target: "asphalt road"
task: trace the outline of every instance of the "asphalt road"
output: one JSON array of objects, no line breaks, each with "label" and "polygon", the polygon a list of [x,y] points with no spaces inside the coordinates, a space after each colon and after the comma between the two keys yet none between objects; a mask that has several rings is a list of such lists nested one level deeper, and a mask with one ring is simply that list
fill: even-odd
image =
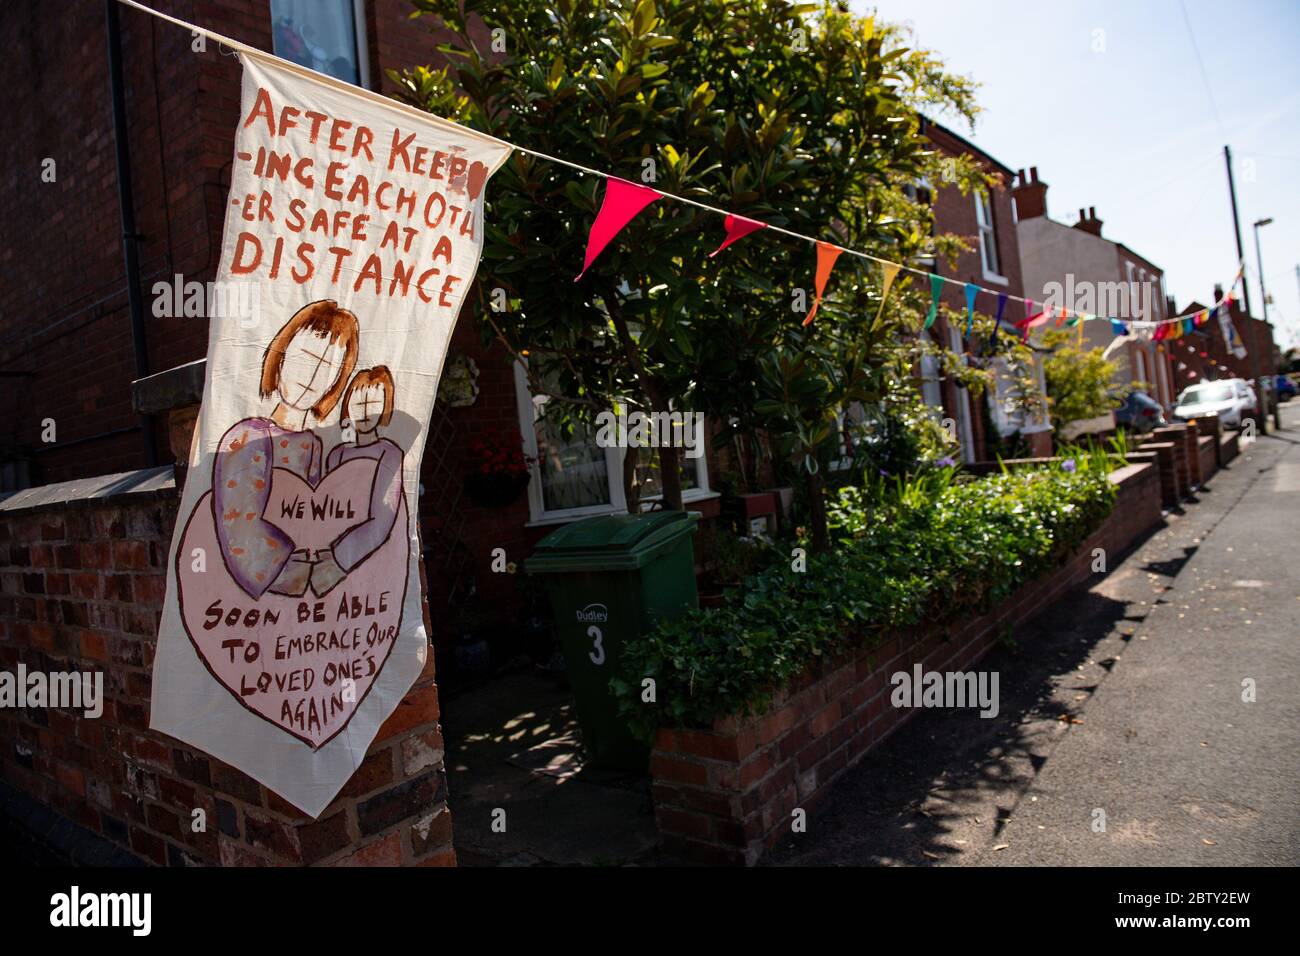
[{"label": "asphalt road", "polygon": [[[1295,866],[1300,855],[1300,401],[1283,408],[1283,430],[1257,440],[1160,528],[1087,589],[1079,589],[1015,635],[1018,650],[996,650],[980,667],[1000,672],[1002,711],[992,720],[961,711],[926,711],[843,776],[808,816],[808,833],[790,836],[771,857],[774,864],[1035,866],[1050,865]],[[1244,681],[1253,681],[1255,701],[1243,701]]]}]

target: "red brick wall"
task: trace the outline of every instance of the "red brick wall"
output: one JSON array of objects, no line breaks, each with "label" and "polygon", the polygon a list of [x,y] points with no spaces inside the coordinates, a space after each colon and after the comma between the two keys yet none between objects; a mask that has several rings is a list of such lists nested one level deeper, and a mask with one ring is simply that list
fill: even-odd
[{"label": "red brick wall", "polygon": [[991,613],[956,626],[894,636],[881,647],[854,650],[814,668],[777,692],[769,709],[758,716],[721,718],[708,730],[660,730],[651,759],[656,821],[666,849],[679,857],[710,864],[752,865],[790,829],[792,810],[812,808],[838,776],[916,713],[891,706],[888,675],[920,663],[925,670],[952,671],[969,669],[990,650],[1006,625],[1025,622],[1091,575],[1094,547],[1116,556],[1162,518],[1156,469],[1144,464],[1124,468],[1112,475],[1120,490],[1113,513],[1065,565],[1029,583]]},{"label": "red brick wall", "polygon": [[1220,466],[1226,465],[1238,455],[1240,450],[1239,433],[1235,432],[1230,432],[1221,435],[1219,439],[1219,460]]},{"label": "red brick wall", "polygon": [[[973,158],[987,171],[1001,177],[1002,183],[991,191],[995,237],[1001,273],[1008,281],[1004,286],[985,279],[979,249],[979,234],[975,198],[971,193],[964,194],[955,186],[940,188],[943,183],[935,183],[933,208],[935,233],[960,235],[970,246],[970,251],[959,253],[953,266],[943,259],[938,270],[942,275],[962,283],[973,282],[984,288],[1014,296],[1024,296],[1017,231],[1013,214],[1010,171],[943,127],[931,123],[926,126],[926,135],[940,152],[950,156],[966,155]],[[982,403],[987,403],[987,395],[969,395],[972,431],[978,460],[986,455],[986,431]],[[956,410],[968,394],[949,380],[942,384],[944,406],[948,414],[960,421]],[[941,302],[963,314],[966,307],[963,288],[949,283],[944,286]],[[980,293],[975,306],[981,314],[995,315],[997,302],[996,294]],[[1013,323],[1023,317],[1023,305],[1008,300],[1003,317]],[[941,318],[931,333],[944,348],[949,346],[947,322]]]},{"label": "red brick wall", "polygon": [[[123,470],[143,464],[142,437],[137,433],[105,434],[136,425],[128,390],[135,368],[125,291],[103,8],[95,3],[53,4],[13,0],[0,19],[0,45],[9,52],[0,66],[0,84],[6,92],[6,135],[0,139],[0,215],[11,227],[11,239],[0,246],[0,371],[31,373],[29,377],[0,378],[0,456],[19,448],[31,455],[35,482]],[[135,199],[143,286],[178,270],[200,274],[208,257],[201,176],[196,166],[202,136],[192,119],[198,106],[195,61],[186,34],[124,9],[121,18],[130,149],[136,166]],[[207,328],[200,320],[151,320],[151,361],[157,368],[202,354]],[[57,422],[58,443],[46,446],[39,439],[44,418]],[[57,182],[41,182],[41,162],[48,157],[56,162]],[[157,6],[188,16],[190,4],[163,1]]]},{"label": "red brick wall", "polygon": [[1201,436],[1197,438],[1199,463],[1202,484],[1208,480],[1218,466],[1218,438],[1210,436]]},{"label": "red brick wall", "polygon": [[[1230,307],[1229,316],[1247,350],[1246,358],[1238,358],[1228,349],[1224,341],[1218,318],[1213,316],[1205,323],[1179,339],[1164,343],[1174,363],[1172,369],[1175,392],[1203,381],[1237,377],[1254,382],[1257,358],[1259,375],[1266,376],[1276,373],[1273,351],[1273,330],[1271,324],[1248,316],[1238,301]],[[1185,308],[1185,313],[1193,314],[1203,307],[1194,301]],[[1185,367],[1179,370],[1178,363]]]},{"label": "red brick wall", "polygon": [[[176,510],[175,495],[126,497],[16,513],[0,512],[0,668],[13,673],[21,661],[29,671],[103,671],[106,704],[100,719],[56,708],[0,709],[0,779],[66,818],[153,864],[292,865],[454,865],[433,654],[425,672],[382,727],[364,762],[339,796],[314,822],[244,773],[148,728],[153,657],[165,585],[164,567]],[[190,825],[195,808],[207,814],[206,831],[195,833]]]},{"label": "red brick wall", "polygon": [[1174,446],[1174,463],[1177,492],[1180,499],[1189,495],[1193,483],[1192,460],[1195,456],[1194,432],[1185,425],[1168,425],[1154,429],[1149,434],[1152,440],[1158,442],[1172,442]]},{"label": "red brick wall", "polygon": [[[131,404],[130,382],[137,377],[126,294],[103,7],[87,0],[64,4],[11,0],[0,19],[0,46],[11,52],[0,66],[0,87],[20,109],[9,109],[0,150],[0,218],[21,225],[22,241],[0,244],[0,372],[31,372],[29,377],[0,377],[0,458],[29,457],[33,485],[117,472],[144,466],[144,445]],[[210,41],[202,53],[193,52],[189,32],[124,7],[120,11],[126,99],[149,369],[157,372],[204,356],[208,330],[205,318],[155,318],[150,312],[153,284],[180,272],[187,280],[210,281],[218,265],[239,99],[240,72],[237,60]],[[428,18],[411,21],[409,0],[372,0],[366,10],[372,83],[383,92],[391,89],[383,70],[439,61]],[[264,50],[272,49],[269,0],[154,0],[153,7]],[[155,422],[152,436],[161,461],[168,458],[165,422]],[[41,163],[47,156],[56,160],[57,182],[41,182]],[[41,442],[42,421],[57,422],[57,443]]]}]

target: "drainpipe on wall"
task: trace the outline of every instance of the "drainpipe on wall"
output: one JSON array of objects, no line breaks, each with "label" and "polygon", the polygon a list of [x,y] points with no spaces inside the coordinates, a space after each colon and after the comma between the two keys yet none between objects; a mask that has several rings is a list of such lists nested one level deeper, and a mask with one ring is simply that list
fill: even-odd
[{"label": "drainpipe on wall", "polygon": [[[118,0],[105,0],[105,6],[112,110],[116,156],[116,169],[122,227],[124,263],[137,379],[148,375],[148,358],[144,310],[140,285],[138,235],[134,214],[129,143],[126,115]],[[143,441],[146,467],[152,467],[158,464],[154,445],[152,417],[141,414],[138,426]]]}]

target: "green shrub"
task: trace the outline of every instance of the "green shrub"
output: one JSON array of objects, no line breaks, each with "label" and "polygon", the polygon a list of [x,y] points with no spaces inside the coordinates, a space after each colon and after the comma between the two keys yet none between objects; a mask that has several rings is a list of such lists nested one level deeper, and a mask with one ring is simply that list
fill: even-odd
[{"label": "green shrub", "polygon": [[[1110,513],[1116,493],[1101,459],[1082,460],[1072,472],[1060,468],[1024,470],[961,483],[931,478],[881,501],[856,489],[844,489],[832,506],[831,524],[841,536],[838,548],[826,555],[808,555],[806,571],[795,571],[786,563],[767,569],[731,593],[721,608],[693,610],[629,645],[622,674],[610,681],[624,717],[639,734],[649,738],[659,726],[707,726],[719,715],[762,711],[774,689],[802,673],[817,657],[854,646],[874,646],[899,629],[918,624],[942,624],[964,614],[983,612],[1076,550]],[[648,677],[655,679],[657,704],[641,703],[641,681]]]}]

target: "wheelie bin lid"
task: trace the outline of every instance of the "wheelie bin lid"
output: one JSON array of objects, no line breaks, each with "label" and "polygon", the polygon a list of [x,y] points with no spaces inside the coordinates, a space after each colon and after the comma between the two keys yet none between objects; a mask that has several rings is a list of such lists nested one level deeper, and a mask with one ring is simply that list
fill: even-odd
[{"label": "wheelie bin lid", "polygon": [[539,542],[532,556],[525,561],[525,569],[528,574],[579,571],[631,570],[642,567],[684,535],[693,533],[700,514],[678,511],[656,511],[637,515],[626,514],[604,515],[581,520],[557,529]]}]

